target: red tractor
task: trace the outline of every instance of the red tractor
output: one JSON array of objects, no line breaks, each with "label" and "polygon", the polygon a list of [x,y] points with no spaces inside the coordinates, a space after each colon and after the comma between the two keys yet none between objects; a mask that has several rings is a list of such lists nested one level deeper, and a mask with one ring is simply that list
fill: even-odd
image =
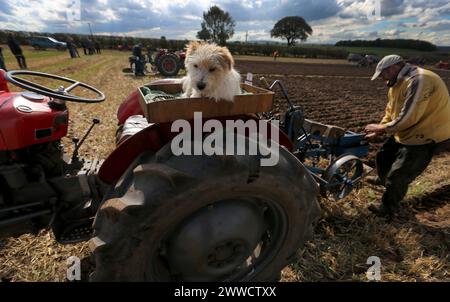
[{"label": "red tractor", "polygon": [[[146,73],[150,73],[147,67],[147,63],[151,65],[151,70],[154,72],[158,71],[162,75],[166,77],[173,77],[177,75],[181,69],[185,69],[185,61],[186,53],[183,51],[172,52],[167,49],[160,49],[155,52],[148,51],[146,58],[142,59],[145,66],[144,70]],[[135,56],[130,56],[129,59],[130,69],[124,69],[124,71],[134,72],[135,70],[136,62],[139,58]]]},{"label": "red tractor", "polygon": [[[318,186],[311,174],[292,152],[293,144],[286,134],[280,130],[280,160],[274,167],[260,167],[260,156],[200,156],[174,155],[170,142],[176,134],[171,132],[171,123],[150,124],[145,120],[137,118],[134,114],[142,114],[136,91],[125,100],[118,112],[119,121],[122,125],[116,149],[104,160],[84,158],[77,152],[99,119],[95,121],[81,140],[73,139],[75,146],[73,154],[66,154],[60,140],[67,135],[69,124],[69,112],[65,102],[93,103],[105,101],[105,95],[98,89],[72,79],[31,71],[11,71],[7,73],[0,69],[0,239],[51,228],[60,243],[67,244],[89,240],[96,264],[90,279],[94,281],[260,281],[275,280],[283,267],[292,262],[299,247],[312,236],[313,224],[320,214],[317,200]],[[67,86],[54,89],[32,81],[26,76],[38,77],[66,82]],[[70,93],[78,86],[91,91],[97,97],[85,98]],[[21,93],[9,92],[7,82],[27,90]],[[253,115],[227,117],[229,119],[258,119]],[[250,140],[245,134],[240,134],[246,140]]]},{"label": "red tractor", "polygon": [[155,65],[157,69],[162,75],[167,77],[176,76],[180,69],[185,69],[185,64],[184,64],[186,56],[186,52],[184,51],[171,52],[167,49],[161,49],[154,54],[153,56],[150,52],[148,55],[149,59],[149,63]]}]

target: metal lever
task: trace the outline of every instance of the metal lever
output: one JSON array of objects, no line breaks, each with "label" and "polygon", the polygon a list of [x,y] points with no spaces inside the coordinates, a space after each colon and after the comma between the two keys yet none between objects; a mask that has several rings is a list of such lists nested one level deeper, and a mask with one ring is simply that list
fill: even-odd
[{"label": "metal lever", "polygon": [[264,77],[261,77],[260,80],[266,87],[269,90],[273,91],[273,90],[276,84],[277,85],[281,88],[281,91],[283,95],[287,101],[291,110],[294,110],[295,108],[289,98],[287,91],[281,81],[277,80],[272,83],[273,84],[269,86],[269,85]]},{"label": "metal lever", "polygon": [[100,120],[96,118],[94,118],[92,122],[92,124],[80,142],[79,139],[75,138],[71,141],[73,141],[75,145],[75,148],[72,156],[72,160],[76,160],[78,157],[78,153],[79,149],[94,127],[95,125],[100,123]]}]

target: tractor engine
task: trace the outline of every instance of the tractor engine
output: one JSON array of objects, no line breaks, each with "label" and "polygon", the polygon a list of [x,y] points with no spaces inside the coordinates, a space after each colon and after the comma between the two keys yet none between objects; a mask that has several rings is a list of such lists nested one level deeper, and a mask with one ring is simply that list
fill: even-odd
[{"label": "tractor engine", "polygon": [[45,180],[63,175],[64,163],[62,159],[62,147],[59,141],[54,142],[50,142],[32,146],[12,152],[6,151],[0,151],[0,205],[15,205],[25,203],[33,199],[37,200],[49,198],[52,190],[48,190]]},{"label": "tractor engine", "polygon": [[77,152],[71,157],[65,157],[61,139],[67,134],[68,124],[68,110],[63,102],[58,103],[51,99],[28,92],[18,94],[0,93],[0,237],[14,236],[26,233],[34,233],[43,228],[51,226],[58,240],[62,242],[74,242],[92,231],[84,226],[92,224],[92,217],[96,210],[88,206],[93,199],[99,200],[101,195],[97,189],[98,185],[96,175],[101,162],[97,160],[89,161],[78,157]]},{"label": "tractor engine", "polygon": [[17,235],[28,232],[32,233],[46,226],[50,222],[58,195],[52,185],[46,180],[63,176],[64,164],[62,157],[62,147],[58,141],[39,144],[13,151],[0,151],[0,237],[7,235]]}]

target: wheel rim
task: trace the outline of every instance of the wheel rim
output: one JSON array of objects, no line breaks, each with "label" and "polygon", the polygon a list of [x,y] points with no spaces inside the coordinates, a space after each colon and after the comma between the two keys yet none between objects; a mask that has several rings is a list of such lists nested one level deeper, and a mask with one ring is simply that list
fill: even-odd
[{"label": "wheel rim", "polygon": [[362,175],[362,166],[361,162],[357,159],[353,159],[346,162],[340,166],[329,182],[330,192],[334,199],[338,200],[343,198],[347,196],[352,191],[354,186],[352,183]]},{"label": "wheel rim", "polygon": [[154,267],[165,270],[164,275],[169,275],[171,280],[182,281],[223,281],[246,280],[270,263],[278,252],[286,236],[287,228],[287,218],[280,206],[275,202],[258,198],[243,198],[231,200],[222,200],[203,208],[186,218],[182,223],[166,236],[156,255],[152,257]]}]

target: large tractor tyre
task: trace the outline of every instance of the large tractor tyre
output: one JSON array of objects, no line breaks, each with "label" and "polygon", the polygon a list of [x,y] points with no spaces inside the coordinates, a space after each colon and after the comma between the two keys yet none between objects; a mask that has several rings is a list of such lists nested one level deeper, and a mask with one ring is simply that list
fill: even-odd
[{"label": "large tractor tyre", "polygon": [[157,68],[159,73],[166,77],[170,77],[175,76],[177,75],[180,69],[179,61],[179,57],[176,54],[172,53],[165,53],[159,57],[156,63]]},{"label": "large tractor tyre", "polygon": [[273,281],[284,267],[293,261],[299,248],[312,237],[314,224],[318,217],[320,210],[317,200],[317,186],[311,176],[292,154],[284,149],[280,150],[280,159],[278,165],[271,167],[261,167],[257,156],[174,156],[168,145],[155,154],[144,153],[121,178],[100,207],[94,223],[94,238],[89,242],[97,264],[90,281]]}]

